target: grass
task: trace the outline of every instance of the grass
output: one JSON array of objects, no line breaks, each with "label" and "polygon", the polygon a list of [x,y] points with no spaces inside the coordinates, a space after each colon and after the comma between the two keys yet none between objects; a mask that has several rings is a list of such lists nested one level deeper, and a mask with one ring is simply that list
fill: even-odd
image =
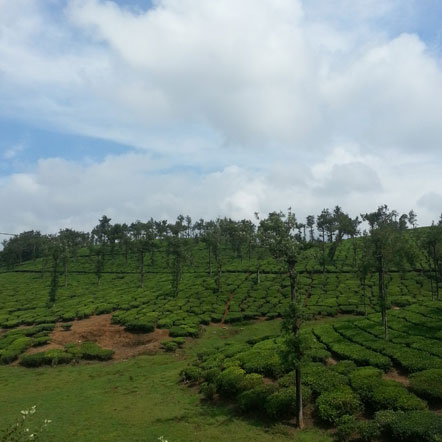
[{"label": "grass", "polygon": [[262,321],[254,324],[225,328],[213,326],[207,328],[203,337],[188,344],[183,352],[174,355],[161,353],[153,356],[143,356],[117,363],[99,363],[48,368],[27,369],[15,366],[0,366],[0,428],[4,428],[13,422],[23,409],[36,405],[38,419],[52,419],[43,439],[49,441],[117,441],[144,442],[157,441],[162,434],[170,442],[245,441],[281,441],[326,442],[332,440],[327,434],[319,430],[310,430],[300,433],[285,425],[266,426],[258,421],[243,418],[235,413],[230,405],[213,405],[201,403],[197,390],[178,384],[179,373],[196,352],[230,341],[239,343],[251,338],[276,333],[279,329],[279,321]]}]

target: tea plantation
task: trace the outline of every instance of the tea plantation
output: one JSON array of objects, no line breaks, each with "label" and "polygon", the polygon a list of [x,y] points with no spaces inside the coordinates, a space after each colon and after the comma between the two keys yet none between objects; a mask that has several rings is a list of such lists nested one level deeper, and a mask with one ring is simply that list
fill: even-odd
[{"label": "tea plantation", "polygon": [[[47,302],[54,278],[50,259],[43,257],[24,261],[11,268],[3,265],[0,272],[0,392],[3,399],[0,409],[0,429],[5,429],[24,408],[34,405],[55,422],[41,436],[41,440],[112,441],[153,441],[164,435],[169,441],[274,440],[324,441],[333,440],[442,441],[442,301],[436,300],[430,260],[418,246],[413,265],[390,271],[386,276],[388,299],[388,341],[384,337],[377,287],[377,274],[368,272],[363,284],[355,265],[362,255],[361,239],[345,240],[339,245],[332,260],[320,263],[321,247],[305,247],[296,262],[297,296],[304,300],[305,320],[301,330],[304,352],[301,366],[306,430],[295,430],[296,387],[294,370],[283,360],[284,341],[280,331],[281,319],[290,301],[290,285],[286,268],[273,259],[267,249],[255,248],[239,255],[225,244],[216,266],[211,262],[207,248],[202,242],[187,238],[192,257],[183,265],[178,291],[173,287],[172,262],[164,241],[158,240],[155,250],[147,254],[140,270],[139,254],[105,247],[103,267],[97,277],[95,255],[85,248],[69,258],[64,269],[56,269],[57,286],[55,302]],[[51,343],[51,334],[57,323],[68,324],[101,314],[112,314],[111,321],[131,333],[144,334],[167,328],[170,337],[178,339],[164,343],[160,352],[121,362],[83,362],[112,360],[113,350],[101,348],[94,342],[70,343],[63,349],[37,349]],[[407,232],[412,242],[418,243],[425,229],[415,229]],[[93,429],[82,420],[94,422]]]}]

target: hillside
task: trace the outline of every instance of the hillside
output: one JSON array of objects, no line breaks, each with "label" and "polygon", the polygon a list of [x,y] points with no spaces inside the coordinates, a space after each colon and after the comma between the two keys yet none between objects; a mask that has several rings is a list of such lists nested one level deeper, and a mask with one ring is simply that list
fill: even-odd
[{"label": "hillside", "polygon": [[[154,440],[166,433],[171,442],[197,440],[225,440],[214,430],[220,417],[230,418],[238,441],[247,440],[256,418],[260,422],[253,437],[257,440],[283,440],[293,437],[294,375],[281,358],[283,343],[280,331],[280,319],[289,304],[290,290],[286,268],[273,259],[266,248],[245,249],[239,254],[226,245],[222,249],[222,277],[213,265],[210,273],[208,250],[202,242],[187,238],[189,256],[184,267],[177,296],[173,289],[172,263],[165,241],[158,240],[155,251],[146,255],[142,273],[138,254],[133,251],[126,254],[124,247],[105,247],[104,265],[98,276],[94,249],[81,249],[67,260],[67,267],[58,267],[55,303],[47,302],[54,276],[49,258],[37,258],[9,268],[3,267],[0,273],[0,360],[11,367],[0,367],[1,386],[10,406],[0,411],[5,416],[2,428],[12,419],[13,412],[37,402],[44,412],[58,421],[47,433],[48,440],[56,440],[69,426],[78,440],[120,440],[123,429],[133,420],[129,440]],[[441,428],[442,332],[442,304],[433,297],[429,261],[417,245],[426,229],[414,229],[407,232],[417,251],[413,265],[389,272],[386,283],[389,303],[388,319],[389,341],[384,340],[377,289],[377,274],[369,273],[363,286],[355,265],[362,257],[362,238],[343,240],[332,259],[323,267],[317,257],[322,253],[320,244],[305,247],[296,265],[298,296],[303,299],[307,320],[301,331],[307,345],[303,361],[303,387],[308,431],[299,440],[328,440],[338,426],[337,438],[365,437],[369,439],[437,441],[433,437]],[[182,413],[170,403],[147,430],[140,417],[162,402],[161,395],[178,395],[191,411]],[[84,400],[95,397],[96,411],[82,411],[83,419],[97,419],[96,432],[69,420],[66,413],[82,410],[82,404],[74,397],[78,387]],[[119,424],[110,431],[101,414],[108,406],[103,399],[120,401],[131,412],[118,408]],[[405,424],[414,420],[425,420],[421,435]],[[37,376],[48,391],[32,392],[29,388]],[[84,381],[88,378],[109,377],[109,386]],[[182,425],[198,425],[205,427],[194,436]],[[179,378],[186,384],[198,386],[197,390],[178,387]],[[72,381],[72,389],[54,387]],[[156,386],[146,384],[146,376],[152,376]],[[17,363],[26,367],[50,365],[59,367],[19,368]],[[63,401],[62,409],[54,414],[53,407]],[[163,369],[168,380],[163,384],[160,374]],[[385,422],[385,409],[393,412]],[[197,410],[205,410],[199,422]],[[115,361],[88,363],[81,360]],[[114,398],[108,388],[116,389]],[[158,423],[170,421],[170,427]]]}]

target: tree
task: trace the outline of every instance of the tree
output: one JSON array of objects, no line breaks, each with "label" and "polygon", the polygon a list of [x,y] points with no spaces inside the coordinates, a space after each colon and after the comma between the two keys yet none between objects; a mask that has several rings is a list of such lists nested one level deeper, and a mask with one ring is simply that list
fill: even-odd
[{"label": "tree", "polygon": [[268,249],[273,258],[283,263],[287,266],[290,283],[290,295],[292,303],[296,301],[296,281],[297,277],[295,267],[298,260],[300,249],[300,244],[298,236],[296,233],[296,218],[289,208],[287,216],[281,212],[273,212],[269,214],[267,218],[260,221],[258,231],[261,241]]},{"label": "tree", "polygon": [[357,273],[360,283],[362,290],[363,295],[364,311],[365,316],[367,316],[367,309],[366,282],[371,270],[371,262],[369,238],[365,231],[361,243],[361,256],[358,262],[357,269]]},{"label": "tree", "polygon": [[306,219],[306,224],[309,229],[310,235],[310,242],[313,242],[314,238],[313,227],[314,229],[315,221],[315,217],[312,215],[308,215]]},{"label": "tree", "polygon": [[51,237],[50,248],[53,264],[51,276],[51,281],[48,299],[48,303],[51,305],[55,304],[58,287],[58,265],[61,253],[61,245],[58,237]]},{"label": "tree", "polygon": [[410,210],[408,214],[408,221],[413,228],[416,228],[417,226],[417,216],[414,210]]},{"label": "tree", "polygon": [[307,348],[307,342],[300,333],[302,324],[306,318],[303,302],[299,301],[290,303],[285,313],[281,327],[284,337],[282,353],[282,359],[290,370],[295,369],[296,401],[296,415],[297,425],[300,429],[304,428],[302,397],[302,364]]},{"label": "tree", "polygon": [[357,225],[354,219],[353,221],[348,214],[343,212],[339,206],[336,206],[333,212],[333,214],[329,219],[327,225],[332,226],[328,229],[336,231],[335,239],[330,248],[328,254],[330,259],[333,260],[338,247],[345,235],[355,237],[357,233]]},{"label": "tree", "polygon": [[393,268],[398,269],[402,269],[407,262],[411,264],[414,258],[414,250],[408,236],[404,235],[405,229],[402,229],[400,223],[397,219],[397,212],[389,210],[387,204],[379,207],[376,212],[368,213],[361,215],[363,220],[368,222],[370,227],[369,241],[366,245],[366,249],[368,264],[378,275],[378,293],[385,339],[388,339],[388,326],[387,317],[388,301],[387,294],[386,277]]},{"label": "tree", "polygon": [[332,237],[332,220],[331,222],[332,215],[328,209],[323,209],[320,215],[317,216],[316,221],[316,225],[321,235],[322,257],[321,259],[322,269],[325,274],[326,259],[325,254],[325,236],[326,232],[331,232]]},{"label": "tree", "polygon": [[181,217],[178,217],[176,223],[168,226],[170,234],[166,239],[166,251],[168,258],[171,258],[170,266],[172,271],[172,279],[171,284],[175,298],[179,293],[179,287],[183,274],[183,267],[190,259],[189,247],[190,243],[188,239],[180,237],[184,229]]},{"label": "tree", "polygon": [[95,226],[91,233],[92,233],[92,237],[95,239],[98,244],[107,244],[109,241],[112,226],[110,225],[111,218],[109,218],[105,215],[104,214],[100,220],[99,221],[99,225]]},{"label": "tree", "polygon": [[67,228],[59,231],[58,238],[60,245],[60,257],[62,262],[64,273],[64,282],[66,288],[67,286],[68,265],[70,257],[76,257],[78,251],[80,247],[86,244],[87,240],[87,234],[70,229]]},{"label": "tree", "polygon": [[[430,262],[430,267],[432,267],[432,278],[430,279],[431,283],[432,299],[434,299],[434,291],[436,294],[436,299],[440,300],[439,299],[439,283],[440,263],[442,259],[442,225],[437,225],[437,226],[433,224],[428,229],[425,233],[422,240],[422,244],[426,252]],[[433,285],[433,278],[434,280],[434,288]]]},{"label": "tree", "polygon": [[156,244],[155,240],[156,236],[155,227],[154,221],[152,219],[146,223],[142,223],[141,228],[140,234],[135,244],[137,250],[139,255],[140,271],[140,284],[142,289],[144,289],[145,261],[145,253],[153,253],[154,249],[156,248]]},{"label": "tree", "polygon": [[260,221],[258,233],[262,242],[268,249],[273,258],[287,266],[290,283],[290,304],[283,323],[283,330],[286,336],[286,345],[288,357],[291,366],[295,368],[297,419],[297,424],[299,428],[303,428],[302,390],[301,375],[301,363],[303,354],[300,334],[300,330],[303,314],[303,303],[298,300],[296,294],[296,281],[297,277],[295,267],[298,261],[300,249],[299,235],[295,233],[297,225],[295,214],[294,215],[289,208],[287,215],[281,212],[273,212],[269,214],[267,218]]}]

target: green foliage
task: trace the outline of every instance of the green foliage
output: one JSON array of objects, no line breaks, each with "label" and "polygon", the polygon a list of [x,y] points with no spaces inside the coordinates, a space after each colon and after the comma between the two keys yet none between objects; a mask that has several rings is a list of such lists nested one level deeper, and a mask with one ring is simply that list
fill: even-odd
[{"label": "green foliage", "polygon": [[[381,427],[384,434],[388,434],[391,439],[396,442],[440,442],[442,433],[442,416],[423,410],[420,411],[398,412],[383,416]],[[379,419],[377,415],[377,422]]]},{"label": "green foliage", "polygon": [[244,412],[257,413],[263,414],[266,410],[267,398],[273,394],[276,390],[276,386],[272,384],[262,384],[252,389],[244,391],[239,395],[237,399],[239,408]]},{"label": "green foliage", "polygon": [[442,400],[442,369],[431,369],[412,374],[409,378],[410,384],[410,389],[418,395],[429,400],[440,401]]},{"label": "green foliage", "polygon": [[337,424],[336,439],[340,442],[346,442],[355,439],[358,429],[358,423],[354,415],[344,415],[337,420]]},{"label": "green foliage", "polygon": [[268,396],[265,405],[265,409],[268,416],[273,419],[278,419],[278,420],[291,417],[296,414],[296,387],[290,387],[288,388],[284,388],[277,391]]},{"label": "green foliage", "polygon": [[327,391],[336,390],[343,386],[348,385],[348,381],[347,377],[330,369],[319,363],[311,363],[303,367],[302,378],[303,384],[309,386],[315,395],[319,395]]},{"label": "green foliage", "polygon": [[234,398],[237,394],[243,390],[246,373],[244,370],[239,367],[230,367],[225,370],[218,376],[216,380],[217,390],[221,395],[227,398]]},{"label": "green foliage", "polygon": [[362,411],[363,407],[358,395],[353,392],[348,386],[343,386],[334,390],[326,392],[320,395],[316,402],[319,417],[326,422],[332,424],[336,424],[340,418],[346,415],[356,415]]},{"label": "green foliage", "polygon": [[199,382],[202,376],[202,371],[198,368],[193,366],[189,366],[184,369],[180,372],[180,378],[182,382],[187,382],[194,383]]},{"label": "green foliage", "polygon": [[391,409],[392,410],[420,410],[426,408],[426,403],[413,394],[408,392],[404,386],[394,381],[385,380],[381,378],[381,372],[371,367],[367,368],[361,368],[354,371],[350,375],[350,379],[351,385],[360,396],[365,403],[375,410]]}]

